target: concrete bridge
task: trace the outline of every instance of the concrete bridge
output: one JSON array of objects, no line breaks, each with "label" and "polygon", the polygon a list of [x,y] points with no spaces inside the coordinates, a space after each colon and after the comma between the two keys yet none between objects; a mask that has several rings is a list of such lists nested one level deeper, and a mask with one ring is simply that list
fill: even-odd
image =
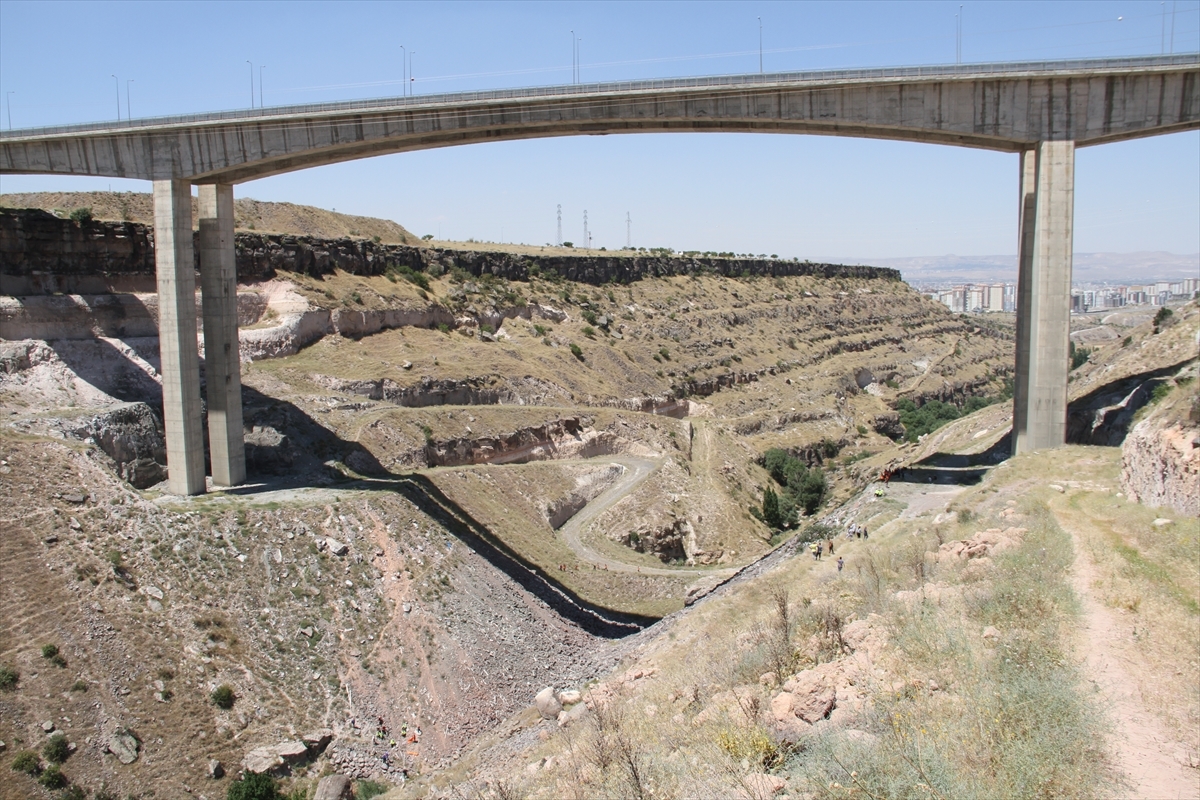
[{"label": "concrete bridge", "polygon": [[200,269],[206,357],[209,440],[214,484],[235,485],[245,477],[238,350],[233,224],[233,184],[301,169],[378,155],[473,143],[556,136],[662,132],[743,132],[808,134],[879,138],[983,148],[1018,153],[1019,266],[1014,441],[1018,453],[1060,445],[1065,441],[1075,148],[1200,128],[1200,54],[1159,57],[790,73],[593,84],[319,104],[0,132],[0,174],[46,174],[120,177],[153,180],[164,409],[171,492],[194,495],[205,490],[191,226],[191,185],[199,184]]}]

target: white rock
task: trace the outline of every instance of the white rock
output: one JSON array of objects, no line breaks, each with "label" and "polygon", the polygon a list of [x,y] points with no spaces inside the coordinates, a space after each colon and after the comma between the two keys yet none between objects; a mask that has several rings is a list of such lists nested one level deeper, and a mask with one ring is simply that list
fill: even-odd
[{"label": "white rock", "polygon": [[339,556],[345,555],[348,551],[347,545],[337,540],[327,537],[325,540],[326,545],[332,555]]},{"label": "white rock", "polygon": [[555,695],[555,691],[553,687],[546,687],[539,692],[535,698],[535,704],[542,718],[547,720],[556,719],[558,715],[562,710],[562,706]]},{"label": "white rock", "polygon": [[1161,527],[1172,524],[1172,520],[1164,518],[1156,518],[1152,524],[1156,527]]}]

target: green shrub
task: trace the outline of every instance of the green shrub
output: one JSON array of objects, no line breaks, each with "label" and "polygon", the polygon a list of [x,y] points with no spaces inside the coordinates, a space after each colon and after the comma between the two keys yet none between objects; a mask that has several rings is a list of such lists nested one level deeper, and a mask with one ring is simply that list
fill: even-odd
[{"label": "green shrub", "polygon": [[546,326],[539,324],[533,324],[533,329],[536,336],[543,337],[547,334],[548,330]]},{"label": "green shrub", "polygon": [[59,651],[58,647],[53,644],[45,644],[41,649],[42,658],[51,659],[57,655],[58,655]]},{"label": "green shrub", "polygon": [[493,326],[487,323],[482,323],[480,327],[481,332],[489,334],[493,334],[495,330]]},{"label": "green shrub", "polygon": [[1075,343],[1070,341],[1069,346],[1070,369],[1073,370],[1078,368],[1087,362],[1092,352],[1090,348],[1076,348]]},{"label": "green shrub", "polygon": [[1149,399],[1149,403],[1157,403],[1169,395],[1173,387],[1169,381],[1165,381],[1154,386]]},{"label": "green shrub", "polygon": [[1153,319],[1155,327],[1161,326],[1169,320],[1173,315],[1173,311],[1165,306],[1162,306]]},{"label": "green shrub", "polygon": [[65,787],[68,782],[66,776],[62,774],[61,770],[57,764],[51,764],[42,772],[38,778],[38,782],[44,787],[52,789],[61,788]]},{"label": "green shrub", "polygon": [[579,361],[583,361],[584,359],[583,351],[581,349],[576,343],[570,343],[569,346],[570,351],[574,357],[576,357]]},{"label": "green shrub", "polygon": [[70,754],[67,737],[62,733],[56,733],[46,742],[42,749],[43,757],[49,762],[53,764],[60,764],[66,761]]},{"label": "green shrub", "polygon": [[594,338],[596,332],[594,328],[589,325],[585,325],[582,329],[582,333],[589,338]]},{"label": "green shrub", "polygon": [[236,695],[232,686],[228,684],[222,684],[212,691],[210,697],[213,703],[221,709],[228,710],[232,708],[236,700]]},{"label": "green shrub", "polygon": [[369,780],[360,780],[355,783],[355,790],[354,795],[357,800],[369,800],[388,791],[388,786],[380,782]]},{"label": "green shrub", "polygon": [[0,666],[0,690],[10,690],[15,689],[18,683],[20,676],[19,671],[7,666]]},{"label": "green shrub", "polygon": [[446,323],[437,323],[437,330],[442,333],[449,333],[449,325]]},{"label": "green shrub", "polygon": [[392,281],[398,276],[426,291],[430,291],[430,284],[427,276],[421,272],[404,265],[396,265],[388,268],[387,275]]},{"label": "green shrub", "polygon": [[777,530],[783,528],[783,519],[781,515],[779,500],[777,493],[769,485],[764,489],[762,505],[762,519],[771,528]]},{"label": "green shrub", "polygon": [[663,346],[657,353],[665,360],[671,360],[671,357],[667,348]]},{"label": "green shrub", "polygon": [[581,315],[585,321],[591,325],[597,325],[597,315],[591,309],[586,309],[581,312]]},{"label": "green shrub", "polygon": [[246,774],[243,779],[230,785],[227,794],[227,800],[284,800],[283,796],[279,791],[277,783],[273,777],[263,774]]},{"label": "green shrub", "polygon": [[30,775],[37,775],[40,769],[40,761],[36,753],[30,750],[25,750],[16,754],[13,760],[11,767],[13,771],[20,772]]},{"label": "green shrub", "polygon": [[927,434],[960,417],[961,413],[955,406],[936,400],[931,400],[918,407],[912,400],[905,398],[898,401],[896,406],[902,424],[905,429],[905,439],[913,443],[921,436]]},{"label": "green shrub", "polygon": [[91,207],[82,207],[73,210],[70,212],[69,217],[73,221],[81,223],[90,223],[93,219],[93,213]]}]

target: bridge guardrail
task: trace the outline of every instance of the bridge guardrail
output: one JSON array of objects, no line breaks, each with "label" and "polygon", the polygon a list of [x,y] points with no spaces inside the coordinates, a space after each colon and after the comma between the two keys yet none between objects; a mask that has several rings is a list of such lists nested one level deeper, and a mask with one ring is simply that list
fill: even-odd
[{"label": "bridge guardrail", "polygon": [[411,108],[426,108],[467,103],[535,98],[549,98],[680,89],[735,88],[769,84],[795,84],[914,78],[983,78],[1032,72],[1058,73],[1200,66],[1200,52],[1160,56],[916,66],[733,75],[622,81],[434,94],[280,106],[178,115],[0,131],[0,141],[96,131],[127,131],[145,128],[229,121],[247,121],[293,115],[333,113],[347,111],[381,111]]}]

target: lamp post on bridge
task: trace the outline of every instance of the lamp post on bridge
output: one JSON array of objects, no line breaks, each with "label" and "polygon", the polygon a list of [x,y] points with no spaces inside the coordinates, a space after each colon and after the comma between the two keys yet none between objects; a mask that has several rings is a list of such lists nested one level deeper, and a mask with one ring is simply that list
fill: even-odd
[{"label": "lamp post on bridge", "polygon": [[115,74],[110,77],[113,77],[116,90],[116,97],[117,119],[118,123],[120,120],[120,103],[119,80]]},{"label": "lamp post on bridge", "polygon": [[15,90],[6,92],[6,102],[8,125],[9,130],[12,130],[11,115],[11,94],[15,93]]},{"label": "lamp post on bridge", "polygon": [[127,115],[126,119],[131,121],[131,104],[129,86],[132,82],[135,82],[135,79],[127,79],[127,89],[126,93],[127,105]]},{"label": "lamp post on bridge", "polygon": [[409,91],[410,96],[415,95],[415,77],[413,73],[412,60],[416,53],[416,51],[412,51],[408,57],[408,63],[409,67],[408,71]]},{"label": "lamp post on bridge", "polygon": [[259,109],[263,108],[263,89],[262,70],[265,69],[266,65],[259,65]]},{"label": "lamp post on bridge", "polygon": [[761,16],[758,17],[759,29],[759,58],[760,74],[763,74],[763,33]]},{"label": "lamp post on bridge", "polygon": [[246,62],[250,67],[250,92],[251,104],[250,108],[254,109],[254,65],[250,60],[246,60]]},{"label": "lamp post on bridge", "polygon": [[407,52],[404,45],[399,46],[402,51],[402,96],[407,96]]}]

